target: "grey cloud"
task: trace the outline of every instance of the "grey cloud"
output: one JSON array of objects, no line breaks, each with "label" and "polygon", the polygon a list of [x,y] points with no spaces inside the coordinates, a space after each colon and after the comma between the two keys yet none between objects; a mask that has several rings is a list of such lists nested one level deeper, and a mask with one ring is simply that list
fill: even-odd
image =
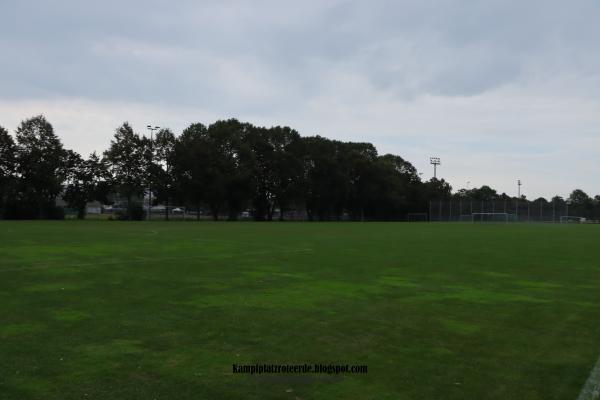
[{"label": "grey cloud", "polygon": [[[410,159],[426,159],[430,152],[445,152],[469,165],[468,153],[478,151],[477,157],[494,158],[494,149],[521,157],[541,151],[556,165],[559,156],[588,170],[589,166],[578,163],[579,155],[597,151],[597,143],[572,147],[573,153],[552,153],[545,146],[568,134],[572,143],[600,134],[600,54],[598,46],[600,3],[593,0],[559,1],[391,0],[369,1],[315,0],[310,1],[240,0],[183,1],[151,0],[89,2],[72,0],[1,0],[0,5],[0,124],[10,124],[33,113],[48,112],[73,146],[102,148],[118,123],[127,118],[143,127],[149,118],[185,125],[193,119],[236,116],[260,123],[291,124],[306,134],[318,133],[343,139],[380,140],[383,151],[395,151]],[[503,175],[514,175],[525,163],[520,160],[512,170],[507,167]],[[465,180],[467,170],[455,171],[455,179]],[[89,124],[96,141],[82,133]]]},{"label": "grey cloud", "polygon": [[[3,38],[0,47],[5,60],[0,66],[3,98],[51,97],[55,95],[80,96],[88,98],[145,101],[165,101],[190,105],[231,104],[240,107],[255,95],[251,86],[287,87],[289,91],[266,91],[258,100],[266,107],[292,107],[295,101],[308,99],[317,94],[328,69],[339,69],[365,77],[376,89],[393,92],[402,99],[426,93],[448,96],[473,95],[524,78],[525,73],[546,68],[545,62],[561,64],[561,69],[588,70],[598,67],[598,59],[589,55],[596,45],[593,39],[600,33],[593,19],[600,7],[590,2],[576,4],[557,2],[400,1],[362,2],[339,1],[302,3],[266,1],[250,2],[233,1],[183,2],[152,1],[146,2],[85,2],[69,1],[45,2],[5,1],[0,7],[6,21],[0,29]],[[245,73],[250,89],[234,78],[229,82],[227,70],[234,74]],[[578,58],[566,51],[564,59],[556,51],[576,47]],[[235,68],[223,68],[224,64],[235,64]]]}]

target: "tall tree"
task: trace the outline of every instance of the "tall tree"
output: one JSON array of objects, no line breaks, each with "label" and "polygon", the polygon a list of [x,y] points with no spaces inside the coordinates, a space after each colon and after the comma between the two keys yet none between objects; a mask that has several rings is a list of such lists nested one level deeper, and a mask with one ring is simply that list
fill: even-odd
[{"label": "tall tree", "polygon": [[569,199],[571,203],[570,207],[572,210],[576,210],[578,215],[589,218],[594,217],[593,206],[593,202],[591,197],[581,189],[576,189],[570,194]]},{"label": "tall tree", "polygon": [[13,139],[6,129],[0,126],[0,217],[4,217],[7,205],[11,197],[15,196],[16,170],[16,147]]},{"label": "tall tree", "polygon": [[150,172],[153,190],[156,192],[156,200],[165,202],[165,218],[169,220],[169,211],[170,201],[175,192],[175,182],[173,174],[173,161],[176,138],[172,131],[168,129],[161,129],[157,134],[152,144],[154,157],[153,161],[151,164],[152,168]]},{"label": "tall tree", "polygon": [[211,165],[215,172],[221,175],[224,186],[224,193],[229,219],[234,221],[241,211],[246,208],[252,197],[253,190],[252,183],[252,174],[255,168],[251,147],[248,141],[251,125],[242,123],[235,119],[217,121],[209,126],[207,133],[210,146],[216,150]]},{"label": "tall tree", "polygon": [[347,191],[344,203],[347,210],[353,219],[358,220],[364,220],[365,216],[365,209],[374,199],[374,187],[376,183],[374,174],[376,173],[375,163],[377,159],[377,152],[374,146],[369,143],[349,143],[338,143],[338,156],[340,167],[345,178]]},{"label": "tall tree", "polygon": [[345,200],[348,190],[348,182],[339,161],[339,149],[341,142],[333,141],[323,137],[317,136],[301,138],[306,150],[304,159],[305,197],[306,209],[309,219],[327,220],[332,218],[340,219],[343,213]]},{"label": "tall tree", "polygon": [[193,123],[183,131],[174,145],[172,166],[174,179],[177,187],[183,195],[185,201],[194,205],[197,210],[197,218],[200,219],[200,207],[203,202],[207,204],[214,218],[217,220],[226,198],[225,189],[224,174],[220,165],[220,155],[218,147],[208,136],[207,127],[200,123]]},{"label": "tall tree", "polygon": [[16,132],[17,171],[19,178],[19,189],[24,206],[36,210],[34,217],[40,218],[54,213],[56,198],[60,193],[68,172],[68,154],[64,149],[60,140],[54,133],[53,127],[44,116],[40,115],[21,122]]},{"label": "tall tree", "polygon": [[86,205],[88,202],[95,201],[107,202],[107,197],[110,190],[110,175],[105,160],[100,159],[95,153],[92,153],[87,160],[82,159],[77,153],[71,153],[71,167],[66,188],[63,198],[69,205],[77,210],[77,215],[78,219],[84,219],[86,212]]},{"label": "tall tree", "polygon": [[134,132],[129,123],[125,122],[122,126],[117,129],[109,149],[104,153],[111,176],[111,179],[117,190],[127,199],[128,218],[132,218],[133,204],[134,197],[143,195],[148,183],[148,157],[149,141]]},{"label": "tall tree", "polygon": [[410,163],[399,156],[389,154],[378,157],[375,164],[376,169],[371,178],[374,183],[371,188],[373,195],[370,201],[368,213],[368,217],[374,219],[393,220],[404,219],[406,212],[417,212],[421,211],[416,204],[419,200],[419,186],[421,183],[415,167]]},{"label": "tall tree", "polygon": [[576,189],[570,194],[569,199],[573,205],[583,206],[587,206],[591,204],[591,200],[592,200],[589,195],[582,190],[580,189]]},{"label": "tall tree", "polygon": [[492,189],[489,185],[484,185],[479,188],[475,188],[471,189],[468,193],[470,198],[474,200],[481,201],[492,201],[498,198],[498,194],[496,190]]},{"label": "tall tree", "polygon": [[250,126],[242,140],[249,152],[246,154],[250,157],[245,160],[246,165],[250,170],[250,176],[252,192],[251,197],[252,209],[252,213],[255,220],[261,220],[270,219],[274,205],[274,196],[273,189],[275,172],[273,168],[274,160],[274,148],[269,139],[269,129],[262,127],[258,127]]},{"label": "tall tree", "polygon": [[[279,218],[282,222],[284,218],[284,213],[292,202],[300,197],[303,181],[303,167],[304,147],[298,132],[288,127],[281,127],[277,126],[269,129],[268,136],[273,152],[272,163],[270,167],[272,172],[271,174],[272,182],[271,187],[274,204],[280,208]],[[273,214],[273,209],[268,217],[271,219]]]},{"label": "tall tree", "polygon": [[451,185],[443,179],[432,178],[423,184],[423,189],[424,200],[446,200],[450,198],[452,189]]}]

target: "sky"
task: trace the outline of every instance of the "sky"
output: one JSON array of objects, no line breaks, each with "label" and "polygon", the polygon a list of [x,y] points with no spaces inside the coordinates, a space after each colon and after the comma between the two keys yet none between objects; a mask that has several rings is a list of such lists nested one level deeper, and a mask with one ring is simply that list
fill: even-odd
[{"label": "sky", "polygon": [[517,191],[517,178],[523,182],[522,191],[528,198],[566,196],[577,187],[593,195],[600,194],[600,23],[600,2],[594,1],[492,1],[471,0],[406,1],[272,0],[164,1],[0,0],[0,125],[13,132],[21,120],[41,113],[47,117],[66,146],[84,154],[106,150],[117,127],[128,120],[140,134],[148,124],[171,128],[176,134],[193,122],[209,123],[231,117],[265,126],[288,125],[298,130],[302,136],[319,135],[346,141],[367,141],[375,144],[380,154],[395,153],[412,162],[427,180],[434,174],[428,158],[441,157],[438,176],[448,180],[455,189],[488,185],[514,196]]}]

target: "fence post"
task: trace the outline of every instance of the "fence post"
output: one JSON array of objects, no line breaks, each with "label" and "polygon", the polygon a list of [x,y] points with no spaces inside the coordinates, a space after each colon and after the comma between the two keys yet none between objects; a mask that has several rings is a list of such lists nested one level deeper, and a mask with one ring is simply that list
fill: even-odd
[{"label": "fence post", "polygon": [[432,220],[432,200],[430,200],[429,203],[429,222],[433,221]]}]

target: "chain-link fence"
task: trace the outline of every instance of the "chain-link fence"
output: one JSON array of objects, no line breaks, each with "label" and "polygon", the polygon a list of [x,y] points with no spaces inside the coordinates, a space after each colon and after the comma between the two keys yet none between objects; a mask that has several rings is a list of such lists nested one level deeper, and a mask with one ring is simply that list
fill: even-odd
[{"label": "chain-link fence", "polygon": [[600,219],[599,210],[569,204],[565,202],[557,202],[518,200],[513,199],[489,201],[482,201],[467,199],[454,199],[452,200],[432,200],[429,204],[429,221],[481,221],[536,222],[591,222]]}]

